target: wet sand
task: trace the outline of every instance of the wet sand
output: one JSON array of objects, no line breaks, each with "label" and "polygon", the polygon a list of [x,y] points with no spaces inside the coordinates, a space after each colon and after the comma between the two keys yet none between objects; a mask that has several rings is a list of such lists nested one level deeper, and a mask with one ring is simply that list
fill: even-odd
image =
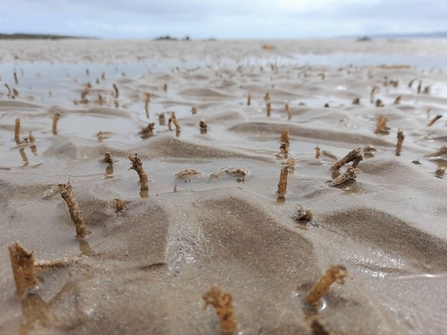
[{"label": "wet sand", "polygon": [[[203,311],[202,295],[215,285],[232,294],[238,331],[244,334],[318,334],[317,324],[328,333],[441,333],[446,331],[447,225],[446,182],[441,170],[447,166],[447,152],[434,153],[447,144],[447,78],[446,41],[234,41],[204,42],[78,41],[0,41],[0,221],[2,233],[0,237],[0,333],[208,334],[219,333],[219,320],[212,308]],[[38,271],[39,284],[21,299],[17,298],[7,247],[17,240],[40,260],[78,257],[66,267]],[[302,298],[332,264],[344,265],[352,276],[344,285],[334,284],[316,310],[305,305]],[[331,188],[333,163],[354,149],[372,145],[377,150],[362,157],[356,180]],[[86,239],[77,239],[67,206],[54,186],[70,181],[90,233]],[[289,171],[285,202],[276,199],[280,172],[288,157],[296,159],[295,169]],[[149,178],[148,191],[140,186],[138,174],[130,168],[129,155],[137,153]],[[300,205],[313,209],[311,222],[296,222],[295,216]],[[280,134],[285,127],[291,139],[287,158],[280,151]],[[395,154],[398,128],[403,129],[405,137],[400,157]],[[380,115],[388,118],[385,132],[374,134]],[[171,112],[175,112],[182,131],[167,127]],[[183,169],[195,169],[199,174],[181,179],[175,175]],[[15,118],[21,118],[19,142],[14,141]],[[155,123],[152,136],[140,134],[149,123]],[[116,213],[114,198],[123,200],[124,211]],[[105,152],[113,154],[113,165],[103,162]],[[54,114],[60,113],[56,133],[52,128]],[[207,123],[207,134],[200,134],[199,121]],[[266,96],[268,92],[272,113],[267,117]],[[426,126],[436,115],[443,115],[431,126]],[[25,142],[32,130],[35,143]],[[247,174],[231,175],[232,167]],[[159,123],[159,114],[165,114],[165,126]],[[263,50],[264,43],[274,46],[274,50]],[[146,113],[146,92],[151,94]],[[323,153],[316,159],[315,146]],[[293,115],[289,121],[286,102]],[[378,98],[385,106],[376,107]]]}]

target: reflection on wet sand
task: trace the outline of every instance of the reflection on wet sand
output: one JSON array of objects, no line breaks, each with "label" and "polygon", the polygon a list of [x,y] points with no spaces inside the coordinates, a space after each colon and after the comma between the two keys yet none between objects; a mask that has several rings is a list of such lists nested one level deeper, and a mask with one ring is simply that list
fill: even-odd
[{"label": "reflection on wet sand", "polygon": [[147,184],[141,184],[140,190],[139,194],[141,198],[148,198],[149,196],[149,188]]},{"label": "reflection on wet sand", "polygon": [[29,293],[26,297],[22,299],[21,304],[22,310],[22,314],[26,321],[22,323],[19,330],[19,334],[24,335],[30,333],[33,329],[36,322],[40,323],[42,327],[46,327],[50,324],[54,323],[55,319],[50,312],[50,305],[43,300],[39,294],[35,293]]},{"label": "reflection on wet sand", "polygon": [[81,255],[90,256],[92,256],[96,254],[91,248],[87,240],[83,238],[76,238],[79,244],[79,248],[81,253]]},{"label": "reflection on wet sand", "polygon": [[107,165],[105,172],[105,178],[108,179],[113,178],[114,168],[113,169],[113,164],[108,164],[110,165]]}]

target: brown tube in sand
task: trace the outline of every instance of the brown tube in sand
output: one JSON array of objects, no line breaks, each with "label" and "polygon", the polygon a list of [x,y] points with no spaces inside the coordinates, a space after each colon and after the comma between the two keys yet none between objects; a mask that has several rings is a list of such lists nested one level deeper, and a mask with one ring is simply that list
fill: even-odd
[{"label": "brown tube in sand", "polygon": [[145,106],[146,117],[149,118],[150,114],[149,116],[149,103],[151,98],[151,94],[150,93],[146,93]]},{"label": "brown tube in sand", "polygon": [[113,86],[115,93],[115,98],[118,98],[119,96],[119,92],[118,88],[114,82]]},{"label": "brown tube in sand", "polygon": [[66,202],[72,219],[75,224],[76,228],[77,237],[81,237],[82,238],[87,236],[87,232],[86,227],[82,213],[80,208],[73,193],[71,185],[69,181],[67,184],[59,184],[59,191],[62,197]]},{"label": "brown tube in sand", "polygon": [[396,152],[396,156],[400,156],[402,148],[403,142],[405,138],[402,127],[401,129],[400,127],[397,132],[397,137]]},{"label": "brown tube in sand", "polygon": [[237,323],[234,315],[233,300],[232,295],[228,293],[224,293],[219,287],[215,286],[202,296],[202,297],[205,302],[204,309],[205,309],[210,305],[214,307],[218,316],[220,320],[220,327],[222,334],[229,334],[233,333],[237,331]]},{"label": "brown tube in sand", "polygon": [[203,121],[205,120],[201,120],[199,124],[200,130],[200,134],[207,134],[207,124]]},{"label": "brown tube in sand", "polygon": [[[331,183],[330,186],[333,187],[337,187],[351,181],[355,181],[356,180],[356,176],[359,171],[359,169],[353,167],[349,167],[343,175],[339,174],[335,178]],[[339,173],[339,171],[338,170],[334,171]]]},{"label": "brown tube in sand", "polygon": [[429,127],[430,127],[438,120],[442,117],[442,115],[438,115],[432,119],[427,125]]},{"label": "brown tube in sand", "polygon": [[6,84],[4,84],[8,91],[8,92],[7,96],[10,97],[12,96],[12,92],[8,84],[4,83]]},{"label": "brown tube in sand", "polygon": [[335,282],[342,284],[344,284],[344,279],[349,276],[349,275],[345,267],[340,265],[334,265],[329,268],[319,281],[315,283],[304,300],[308,304],[316,307],[319,303],[321,298],[328,292],[331,285]]},{"label": "brown tube in sand", "polygon": [[58,112],[56,112],[53,117],[52,130],[53,134],[56,135],[57,135],[57,127],[58,121],[60,117],[61,114]]},{"label": "brown tube in sand", "polygon": [[109,164],[113,164],[114,160],[113,162],[113,157],[111,153],[110,152],[106,152],[105,154],[104,161],[105,162]]},{"label": "brown tube in sand", "polygon": [[315,147],[315,158],[319,159],[321,155],[321,150],[318,145]]},{"label": "brown tube in sand", "polygon": [[123,211],[123,207],[124,208],[122,200],[118,199],[120,198],[116,198],[112,201],[114,201],[115,207],[117,213]]},{"label": "brown tube in sand", "polygon": [[285,198],[285,197],[287,190],[287,181],[289,169],[288,166],[285,166],[281,168],[280,178],[279,180],[277,192],[278,198],[281,199]]},{"label": "brown tube in sand", "polygon": [[148,180],[147,174],[146,173],[143,168],[143,165],[141,160],[136,153],[133,155],[129,155],[128,157],[131,162],[131,166],[130,169],[134,169],[138,174],[140,179],[140,182],[143,184],[147,184]]},{"label": "brown tube in sand", "polygon": [[9,251],[12,269],[15,282],[16,283],[17,293],[18,296],[22,296],[26,289],[35,286],[38,282],[36,274],[35,265],[35,261],[34,254],[24,248],[17,242],[16,242],[8,247]]},{"label": "brown tube in sand", "polygon": [[387,118],[382,115],[380,115],[378,120],[375,132],[373,133],[378,134],[386,127]]},{"label": "brown tube in sand", "polygon": [[15,122],[15,126],[14,137],[16,144],[20,144],[20,130],[21,122],[20,118],[16,118]]},{"label": "brown tube in sand", "polygon": [[181,130],[181,128],[177,118],[176,117],[175,112],[172,112],[171,115],[170,119],[172,120],[172,123],[174,123],[176,130],[176,132],[180,132]]},{"label": "brown tube in sand", "polygon": [[331,168],[332,171],[338,170],[344,165],[352,161],[356,162],[354,167],[354,162],[353,165],[354,169],[363,158],[361,154],[361,148],[356,148],[358,149],[354,149],[347,154],[347,155],[336,162]]},{"label": "brown tube in sand", "polygon": [[292,116],[292,112],[288,104],[286,102],[285,109],[288,116],[288,120],[291,120]]},{"label": "brown tube in sand", "polygon": [[165,117],[163,113],[162,112],[159,116],[159,124],[160,126],[164,126],[165,124]]},{"label": "brown tube in sand", "polygon": [[247,106],[250,106],[251,104],[251,93],[249,92],[247,96]]},{"label": "brown tube in sand", "polygon": [[288,148],[290,145],[290,139],[288,130],[285,128],[283,128],[281,132],[281,137],[280,139],[281,143],[285,143]]}]

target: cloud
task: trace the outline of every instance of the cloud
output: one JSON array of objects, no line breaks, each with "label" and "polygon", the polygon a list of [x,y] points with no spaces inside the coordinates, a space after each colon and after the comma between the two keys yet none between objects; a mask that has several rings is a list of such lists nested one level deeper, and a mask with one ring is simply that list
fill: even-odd
[{"label": "cloud", "polygon": [[220,38],[291,38],[324,37],[392,32],[418,32],[447,30],[447,1],[443,0],[244,0],[128,0],[124,1],[112,0],[19,0],[9,1],[3,0],[0,13],[0,32],[24,32],[64,34],[110,38],[150,38],[167,34],[180,37],[190,35],[195,38],[215,37]]}]

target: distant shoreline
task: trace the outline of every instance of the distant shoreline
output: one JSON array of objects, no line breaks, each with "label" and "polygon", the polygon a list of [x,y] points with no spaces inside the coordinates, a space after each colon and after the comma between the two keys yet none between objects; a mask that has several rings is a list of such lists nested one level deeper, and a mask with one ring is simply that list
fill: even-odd
[{"label": "distant shoreline", "polygon": [[43,34],[34,34],[20,33],[8,34],[0,33],[0,40],[11,40],[32,39],[40,39],[49,40],[70,39],[97,39],[95,38],[90,37],[70,36],[61,35]]}]

